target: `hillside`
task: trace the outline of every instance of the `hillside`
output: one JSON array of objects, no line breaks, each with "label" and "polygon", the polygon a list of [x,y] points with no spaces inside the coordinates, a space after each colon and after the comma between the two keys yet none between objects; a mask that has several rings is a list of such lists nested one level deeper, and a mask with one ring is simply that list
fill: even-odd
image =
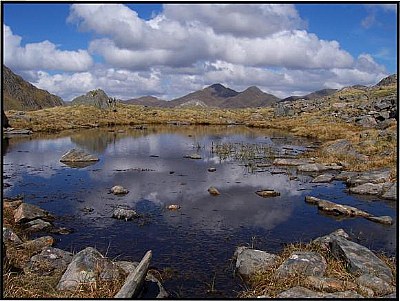
[{"label": "hillside", "polygon": [[256,107],[260,107],[271,106],[281,99],[271,94],[265,93],[255,86],[252,86],[234,96],[227,99],[219,106],[222,108],[237,108]]},{"label": "hillside", "polygon": [[46,91],[38,88],[26,81],[21,77],[12,72],[9,68],[3,65],[3,100],[4,110],[18,110],[27,111],[59,106],[63,106],[64,102],[61,98]]},{"label": "hillside", "polygon": [[308,94],[303,96],[291,96],[281,100],[282,102],[287,101],[292,101],[300,99],[311,100],[331,95],[338,91],[337,89],[322,89]]},{"label": "hillside", "polygon": [[166,106],[166,101],[152,96],[145,96],[137,98],[122,101],[122,103],[127,104],[139,105],[155,107],[162,107]]}]

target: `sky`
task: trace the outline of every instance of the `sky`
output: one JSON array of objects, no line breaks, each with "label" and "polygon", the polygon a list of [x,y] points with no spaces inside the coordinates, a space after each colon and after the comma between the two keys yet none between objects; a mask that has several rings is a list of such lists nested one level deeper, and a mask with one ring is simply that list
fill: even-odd
[{"label": "sky", "polygon": [[59,96],[68,101],[91,90],[102,89],[110,96],[125,100],[148,95],[170,100],[217,83],[241,92],[250,86],[257,86],[263,91],[283,98],[292,95],[302,95],[325,88],[340,88],[354,84],[373,85],[386,76],[397,72],[397,4],[355,4],[343,3],[315,4],[311,2],[300,4],[281,3],[223,4],[212,3],[164,4],[154,2],[137,4],[93,2],[88,4],[78,3],[2,3],[3,13],[3,64],[36,86]]}]

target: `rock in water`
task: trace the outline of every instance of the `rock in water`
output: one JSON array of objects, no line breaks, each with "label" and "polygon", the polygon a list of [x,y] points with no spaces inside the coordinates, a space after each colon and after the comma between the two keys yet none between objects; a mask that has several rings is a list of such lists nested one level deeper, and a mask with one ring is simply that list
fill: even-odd
[{"label": "rock in water", "polygon": [[129,209],[120,208],[116,208],[113,213],[113,218],[120,219],[124,219],[127,221],[137,217],[139,217],[139,216],[135,210]]},{"label": "rock in water", "polygon": [[62,162],[66,164],[78,167],[84,167],[89,165],[100,160],[96,157],[81,150],[73,149],[72,149],[66,153],[61,157],[60,162]]},{"label": "rock in water", "polygon": [[208,190],[208,191],[210,194],[215,196],[220,195],[220,193],[217,188],[213,187],[210,187]]},{"label": "rock in water", "polygon": [[54,220],[54,217],[48,212],[34,205],[25,203],[22,203],[16,210],[14,215],[14,219],[16,223],[22,223],[30,221],[38,218],[49,221]]},{"label": "rock in water", "polygon": [[274,190],[258,190],[260,191],[256,191],[256,194],[262,197],[271,197],[280,196],[280,193]]},{"label": "rock in water", "polygon": [[118,185],[111,187],[111,192],[116,195],[121,195],[129,193],[129,191],[122,186]]}]

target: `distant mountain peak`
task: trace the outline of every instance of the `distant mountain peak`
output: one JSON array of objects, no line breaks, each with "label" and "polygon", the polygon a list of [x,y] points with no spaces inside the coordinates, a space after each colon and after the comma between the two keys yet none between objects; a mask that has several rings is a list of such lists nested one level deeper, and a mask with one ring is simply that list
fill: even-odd
[{"label": "distant mountain peak", "polygon": [[397,74],[393,74],[384,78],[378,83],[375,85],[380,87],[384,86],[387,86],[392,85],[397,83]]},{"label": "distant mountain peak", "polygon": [[224,98],[233,97],[239,94],[240,93],[232,89],[226,87],[219,83],[216,83],[206,88],[205,90],[212,90],[211,94],[214,96],[220,97]]}]

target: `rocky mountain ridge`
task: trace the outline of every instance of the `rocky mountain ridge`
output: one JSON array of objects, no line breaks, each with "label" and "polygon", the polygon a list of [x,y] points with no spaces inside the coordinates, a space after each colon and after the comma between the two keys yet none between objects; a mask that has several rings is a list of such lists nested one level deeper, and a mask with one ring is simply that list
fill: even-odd
[{"label": "rocky mountain ridge", "polygon": [[3,65],[2,71],[3,81],[3,110],[19,110],[23,111],[36,110],[57,106],[63,106],[64,102],[61,98],[46,91],[38,88],[26,81],[21,77],[12,72],[9,68]]}]

